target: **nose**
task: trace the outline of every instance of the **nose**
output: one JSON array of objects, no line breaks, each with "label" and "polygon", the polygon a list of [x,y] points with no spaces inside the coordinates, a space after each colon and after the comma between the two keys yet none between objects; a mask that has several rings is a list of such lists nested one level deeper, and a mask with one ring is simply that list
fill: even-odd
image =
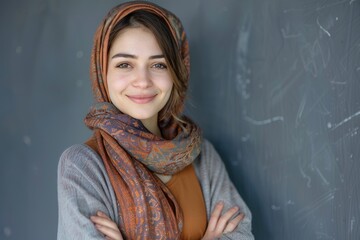
[{"label": "nose", "polygon": [[147,69],[138,69],[138,72],[137,70],[135,78],[133,82],[133,86],[139,88],[147,88],[152,86],[152,83],[150,74]]}]

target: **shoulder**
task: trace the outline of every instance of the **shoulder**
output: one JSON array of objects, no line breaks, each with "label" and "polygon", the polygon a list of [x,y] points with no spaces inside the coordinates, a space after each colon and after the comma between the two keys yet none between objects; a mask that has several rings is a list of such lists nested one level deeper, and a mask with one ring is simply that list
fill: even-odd
[{"label": "shoulder", "polygon": [[212,143],[208,140],[204,138],[202,144],[201,151],[199,156],[194,163],[194,166],[198,176],[200,180],[205,180],[203,179],[211,178],[213,174],[215,174],[220,171],[224,171],[225,170],[223,161],[222,160]]},{"label": "shoulder", "polygon": [[76,144],[69,147],[61,154],[59,162],[59,165],[67,166],[72,165],[79,165],[86,164],[90,163],[95,164],[97,163],[99,159],[101,160],[100,156],[92,149],[88,146],[85,144]]},{"label": "shoulder", "polygon": [[208,140],[204,138],[202,143],[202,147],[200,156],[198,160],[198,161],[201,165],[205,165],[210,169],[217,168],[224,164],[223,163],[221,158],[215,148],[213,144]]},{"label": "shoulder", "polygon": [[58,173],[59,177],[75,173],[94,174],[100,172],[104,172],[105,169],[101,158],[95,151],[85,144],[76,144],[69,147],[61,154],[60,159],[58,165]]},{"label": "shoulder", "polygon": [[205,156],[209,156],[218,155],[218,154],[215,149],[213,145],[208,139],[204,138],[202,144],[201,154]]},{"label": "shoulder", "polygon": [[96,157],[96,155],[98,155],[95,151],[85,144],[75,144],[65,149],[61,155],[60,159],[76,158],[87,157]]}]

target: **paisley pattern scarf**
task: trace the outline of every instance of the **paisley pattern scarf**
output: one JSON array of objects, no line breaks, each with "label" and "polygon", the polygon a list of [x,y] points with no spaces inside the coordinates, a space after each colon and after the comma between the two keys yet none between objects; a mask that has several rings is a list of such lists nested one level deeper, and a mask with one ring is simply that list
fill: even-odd
[{"label": "paisley pattern scarf", "polygon": [[125,239],[180,239],[183,222],[182,212],[170,191],[153,172],[161,174],[170,175],[177,173],[193,162],[200,152],[201,136],[199,128],[189,119],[185,118],[186,125],[180,127],[172,118],[161,123],[160,127],[163,137],[158,137],[147,130],[140,121],[120,112],[110,101],[107,89],[106,78],[108,53],[107,52],[109,35],[115,24],[128,14],[137,10],[147,10],[161,17],[169,27],[182,55],[183,60],[189,72],[189,66],[188,43],[180,21],[171,13],[154,4],[147,2],[135,1],[119,5],[111,10],[97,30],[94,41],[94,46],[91,59],[91,75],[93,91],[96,102],[91,108],[84,121],[87,126],[94,131],[97,149],[103,161],[116,196],[119,206],[120,223],[119,228]]}]

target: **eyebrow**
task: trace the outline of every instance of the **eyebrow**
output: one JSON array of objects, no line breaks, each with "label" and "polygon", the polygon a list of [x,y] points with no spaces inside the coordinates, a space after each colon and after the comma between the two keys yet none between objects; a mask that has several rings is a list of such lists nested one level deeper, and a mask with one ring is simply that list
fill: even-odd
[{"label": "eyebrow", "polygon": [[[112,59],[119,57],[128,58],[138,59],[136,58],[139,58],[135,55],[123,53],[118,53],[114,55],[113,54]],[[165,58],[163,54],[159,54],[161,55],[154,55],[149,57],[149,59],[154,59]]]}]

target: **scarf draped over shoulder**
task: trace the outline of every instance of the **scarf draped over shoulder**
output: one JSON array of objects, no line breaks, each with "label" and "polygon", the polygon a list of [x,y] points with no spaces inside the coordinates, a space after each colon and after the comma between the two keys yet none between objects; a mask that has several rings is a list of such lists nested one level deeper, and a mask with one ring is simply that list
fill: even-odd
[{"label": "scarf draped over shoulder", "polygon": [[199,128],[189,119],[184,117],[185,123],[182,127],[171,118],[159,125],[163,137],[156,136],[147,130],[140,121],[120,112],[111,102],[108,93],[106,79],[109,37],[111,31],[116,24],[127,15],[137,10],[144,10],[149,11],[159,16],[164,20],[171,31],[172,35],[176,42],[189,74],[189,56],[188,43],[181,23],[175,15],[157,5],[147,2],[135,1],[119,5],[111,10],[97,29],[94,40],[94,45],[91,58],[91,67],[90,72],[95,102],[84,120],[86,125],[93,130],[97,149],[103,161],[119,205],[118,212],[120,218],[119,229],[125,239],[179,239],[182,230],[183,220],[182,212],[172,194],[168,189],[154,173],[169,175],[177,173],[193,162],[198,156],[200,152],[201,136]]}]

